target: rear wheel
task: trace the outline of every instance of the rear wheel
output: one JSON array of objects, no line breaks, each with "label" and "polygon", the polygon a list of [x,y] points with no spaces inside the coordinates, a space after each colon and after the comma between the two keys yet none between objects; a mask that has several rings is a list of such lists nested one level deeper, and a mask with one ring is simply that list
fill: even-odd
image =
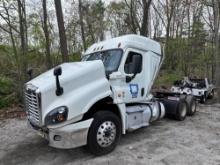
[{"label": "rear wheel", "polygon": [[186,98],[187,105],[188,109],[187,111],[187,115],[192,116],[196,113],[197,104],[196,101],[195,97],[191,95],[188,95]]},{"label": "rear wheel", "polygon": [[90,151],[92,153],[96,155],[103,155],[108,153],[112,151],[116,146],[121,136],[121,122],[119,118],[114,113],[107,111],[100,111],[96,113],[95,112],[94,119],[90,128],[89,131],[87,139],[87,144]]},{"label": "rear wheel", "polygon": [[175,116],[176,120],[182,121],[186,118],[187,112],[187,105],[186,101],[182,100],[181,99],[177,108],[177,111]]}]

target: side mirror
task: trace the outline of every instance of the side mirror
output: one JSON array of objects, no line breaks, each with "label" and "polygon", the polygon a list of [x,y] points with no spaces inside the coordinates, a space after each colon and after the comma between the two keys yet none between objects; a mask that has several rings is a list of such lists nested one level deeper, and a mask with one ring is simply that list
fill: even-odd
[{"label": "side mirror", "polygon": [[54,76],[60,76],[62,73],[62,68],[59,66],[55,68],[54,71]]},{"label": "side mirror", "polygon": [[57,96],[59,96],[63,94],[63,88],[60,86],[59,77],[62,73],[62,68],[59,66],[54,69],[54,74],[56,81],[56,92],[55,92]]}]

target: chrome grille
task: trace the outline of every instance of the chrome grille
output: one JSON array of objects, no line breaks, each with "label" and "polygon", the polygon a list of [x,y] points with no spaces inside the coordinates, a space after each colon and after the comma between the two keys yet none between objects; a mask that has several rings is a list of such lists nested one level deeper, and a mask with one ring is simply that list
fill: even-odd
[{"label": "chrome grille", "polygon": [[27,116],[31,123],[35,125],[40,125],[41,120],[40,111],[40,94],[37,94],[36,92],[36,88],[31,87],[30,89],[30,87],[26,87],[25,92],[25,104]]}]

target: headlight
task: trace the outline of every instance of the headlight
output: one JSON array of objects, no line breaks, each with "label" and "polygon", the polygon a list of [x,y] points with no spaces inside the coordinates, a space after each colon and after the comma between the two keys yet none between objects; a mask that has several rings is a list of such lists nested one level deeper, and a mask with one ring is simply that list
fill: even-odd
[{"label": "headlight", "polygon": [[58,107],[54,109],[50,112],[47,115],[45,119],[45,125],[50,125],[57,124],[63,122],[67,120],[68,112],[68,108],[65,106],[60,106],[62,107]]}]

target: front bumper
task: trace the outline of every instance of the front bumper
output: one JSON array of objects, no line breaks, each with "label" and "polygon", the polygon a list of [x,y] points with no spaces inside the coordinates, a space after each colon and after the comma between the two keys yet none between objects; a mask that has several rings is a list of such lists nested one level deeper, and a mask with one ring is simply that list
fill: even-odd
[{"label": "front bumper", "polygon": [[37,132],[39,134],[44,138],[48,140],[49,141],[49,145],[52,147],[64,149],[76,148],[77,147],[82,146],[87,144],[87,137],[89,129],[90,126],[93,120],[94,119],[89,119],[87,120],[72,124],[62,127],[54,129],[49,129],[48,132],[45,132],[40,129],[36,130],[36,128],[34,128]]},{"label": "front bumper", "polygon": [[201,89],[193,89],[193,96],[198,97],[198,98],[203,96],[205,92],[205,90]]}]

